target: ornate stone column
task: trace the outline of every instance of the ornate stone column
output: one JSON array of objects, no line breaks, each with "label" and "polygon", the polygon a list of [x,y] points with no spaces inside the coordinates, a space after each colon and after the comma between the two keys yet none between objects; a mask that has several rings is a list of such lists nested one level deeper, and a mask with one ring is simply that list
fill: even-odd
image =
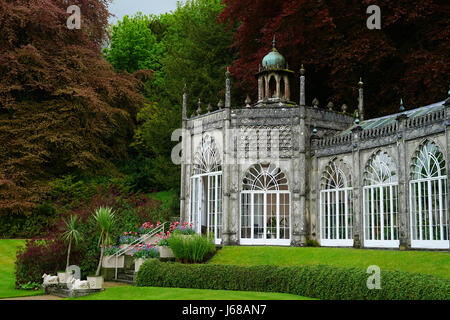
[{"label": "ornate stone column", "polygon": [[231,102],[231,84],[229,78],[230,74],[227,68],[226,77],[225,110],[224,124],[223,127],[223,148],[222,181],[223,198],[222,231],[222,240],[224,245],[230,245],[230,226],[229,224],[231,212],[230,207],[230,176],[233,174],[230,170],[230,164],[232,160],[232,155],[230,141],[231,132],[230,131],[231,109],[230,110]]},{"label": "ornate stone column", "polygon": [[297,179],[294,178],[294,183],[292,187],[292,207],[291,211],[292,221],[292,234],[291,245],[296,246],[304,246],[306,243],[307,228],[306,221],[306,158],[306,122],[305,124],[306,111],[304,106],[299,106],[299,119],[298,128],[299,132],[298,143],[298,158],[293,160],[292,173],[293,177],[297,176]]},{"label": "ornate stone column", "polygon": [[301,106],[305,106],[305,70],[302,64],[300,71],[300,96],[299,105]]},{"label": "ornate stone column", "polygon": [[289,101],[290,99],[290,91],[289,78],[288,76],[284,76],[285,87],[285,91],[284,96],[285,94],[285,99]]},{"label": "ornate stone column", "polygon": [[363,87],[363,83],[361,78],[358,84],[359,88],[359,90],[358,107],[360,115],[360,120],[363,121],[364,121],[364,104]]},{"label": "ornate stone column", "polygon": [[276,96],[274,97],[279,98],[281,97],[281,88],[280,84],[281,80],[279,75],[277,74],[275,75],[276,85]]},{"label": "ornate stone column", "polygon": [[187,151],[186,144],[188,139],[186,131],[187,121],[187,88],[185,83],[184,88],[182,107],[182,147],[181,166],[181,170],[180,193],[180,221],[188,221],[188,212],[186,209],[186,164],[187,166],[186,159],[186,155]]},{"label": "ornate stone column", "polygon": [[397,141],[397,157],[398,185],[398,203],[399,225],[399,232],[400,250],[405,250],[410,248],[410,223],[409,200],[409,183],[407,167],[409,164],[409,159],[407,155],[406,144],[404,140],[405,123],[408,117],[403,113],[396,118],[398,124]]},{"label": "ornate stone column", "polygon": [[360,155],[359,142],[360,138],[359,133],[363,130],[359,125],[352,130],[352,145],[353,149],[352,156],[352,167],[353,169],[351,178],[353,190],[352,192],[353,198],[353,232],[354,248],[360,248],[364,246],[363,228],[362,223],[363,222],[362,218],[363,210],[362,212],[361,179],[361,170]]},{"label": "ornate stone column", "polygon": [[258,79],[258,101],[261,101],[263,98],[263,89],[264,91],[263,84],[263,76],[260,75]]},{"label": "ornate stone column", "polygon": [[[450,88],[448,92],[448,97],[444,104],[445,106],[445,120],[445,130],[447,146],[446,150],[446,154],[447,176],[447,210],[450,210]],[[450,227],[450,215],[448,215],[447,223]],[[447,228],[448,232],[448,238],[450,242],[450,228]]]}]

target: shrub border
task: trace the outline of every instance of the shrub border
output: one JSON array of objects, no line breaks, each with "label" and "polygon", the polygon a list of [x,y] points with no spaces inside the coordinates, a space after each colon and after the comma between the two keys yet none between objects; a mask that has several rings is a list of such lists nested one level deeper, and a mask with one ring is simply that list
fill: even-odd
[{"label": "shrub border", "polygon": [[450,300],[450,280],[422,274],[415,274],[402,271],[381,271],[381,289],[368,290],[367,285],[367,280],[370,275],[365,270],[358,268],[347,268],[324,265],[312,265],[279,267],[275,266],[246,266],[203,264],[185,264],[169,262],[162,262],[156,259],[151,259],[143,264],[136,276],[136,286],[172,287],[202,289],[251,291],[288,293],[313,298],[335,300]]}]

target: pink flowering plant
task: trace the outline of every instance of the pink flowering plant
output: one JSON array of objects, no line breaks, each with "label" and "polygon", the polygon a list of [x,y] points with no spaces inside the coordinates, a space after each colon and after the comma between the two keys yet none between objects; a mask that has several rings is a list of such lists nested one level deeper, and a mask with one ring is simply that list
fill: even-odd
[{"label": "pink flowering plant", "polygon": [[125,231],[123,235],[119,237],[119,244],[131,244],[135,242],[135,241],[139,239],[139,237],[134,235],[128,234]]},{"label": "pink flowering plant", "polygon": [[130,231],[124,231],[119,237],[119,241],[118,239],[119,244],[131,244],[135,242],[137,240],[143,235],[149,233],[153,230],[161,225],[161,222],[156,222],[158,223],[154,224],[150,222],[146,222],[141,225],[142,226],[137,225]]},{"label": "pink flowering plant", "polygon": [[165,233],[163,232],[161,232],[155,236],[157,236],[157,240],[156,238],[155,243],[157,246],[169,246],[168,239],[169,239],[171,235],[171,231],[170,230]]},{"label": "pink flowering plant", "polygon": [[156,222],[158,223],[154,224],[150,222],[144,222],[139,228],[139,232],[140,234],[144,234],[152,232],[153,230],[161,225],[161,222]]},{"label": "pink flowering plant", "polygon": [[180,222],[176,222],[170,226],[170,231],[174,234],[190,235],[194,235],[195,234],[195,230],[193,229],[193,225],[192,223],[184,222],[181,224]]}]

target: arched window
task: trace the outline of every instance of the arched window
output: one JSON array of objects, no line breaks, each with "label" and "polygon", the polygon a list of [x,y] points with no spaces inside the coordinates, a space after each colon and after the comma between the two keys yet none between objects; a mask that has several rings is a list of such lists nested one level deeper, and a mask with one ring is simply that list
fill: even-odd
[{"label": "arched window", "polygon": [[211,136],[205,135],[200,146],[198,146],[197,151],[194,156],[193,175],[191,178],[191,211],[190,220],[194,225],[197,232],[214,236],[216,244],[221,244],[222,224],[222,175],[221,156],[214,140]]},{"label": "arched window", "polygon": [[290,193],[288,189],[288,182],[285,173],[274,164],[267,163],[265,164],[256,164],[249,168],[245,174],[243,180],[243,186],[241,194],[241,201],[240,244],[269,244],[290,245]]},{"label": "arched window", "polygon": [[336,160],[329,163],[323,172],[320,195],[320,199],[321,245],[326,246],[353,246],[352,226],[353,220],[352,191],[350,174],[343,164],[339,163]]},{"label": "arched window", "polygon": [[367,247],[399,247],[398,222],[398,177],[395,170],[396,166],[387,153],[379,151],[370,158],[364,172],[363,202],[364,206],[364,229],[365,241],[364,245]]},{"label": "arched window", "polygon": [[276,92],[277,85],[276,81],[275,76],[271,75],[269,78],[269,93],[268,97],[270,98],[274,98],[277,97],[277,90]]},{"label": "arched window", "polygon": [[246,173],[243,182],[243,190],[258,190],[262,191],[273,190],[288,190],[287,179],[285,175],[281,170],[273,164],[256,164],[249,169]]},{"label": "arched window", "polygon": [[412,239],[411,246],[419,248],[449,248],[448,233],[447,182],[446,164],[444,156],[435,143],[427,141],[420,146],[412,160],[410,188],[410,199],[411,233]]},{"label": "arched window", "polygon": [[194,174],[204,174],[219,171],[221,171],[221,158],[218,149],[214,140],[211,136],[207,135],[202,139],[202,143],[197,149],[197,151],[194,156]]}]

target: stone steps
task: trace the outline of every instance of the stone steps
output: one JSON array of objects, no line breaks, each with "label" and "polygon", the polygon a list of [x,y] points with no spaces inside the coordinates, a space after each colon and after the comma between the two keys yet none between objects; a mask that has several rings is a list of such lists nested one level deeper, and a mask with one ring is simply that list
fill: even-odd
[{"label": "stone steps", "polygon": [[116,281],[120,282],[134,285],[134,281],[135,273],[134,269],[125,269],[123,270],[122,270],[118,273]]}]

